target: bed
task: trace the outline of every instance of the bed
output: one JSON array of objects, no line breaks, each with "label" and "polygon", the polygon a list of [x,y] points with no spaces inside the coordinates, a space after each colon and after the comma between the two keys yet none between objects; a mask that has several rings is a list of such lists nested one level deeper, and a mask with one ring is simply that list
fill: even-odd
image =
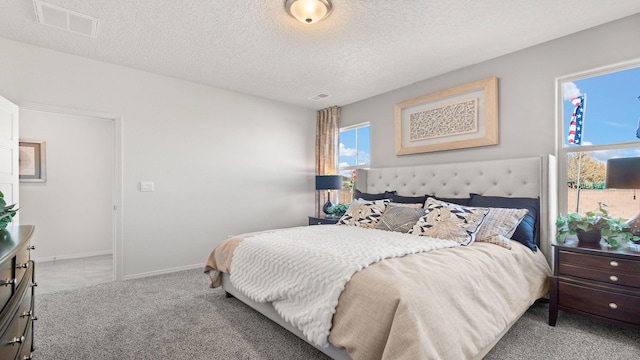
[{"label": "bed", "polygon": [[[482,358],[537,299],[547,295],[550,258],[550,241],[554,232],[555,207],[555,158],[549,155],[535,157],[487,161],[358,170],[356,187],[360,193],[368,195],[393,194],[395,206],[425,195],[432,209],[465,209],[470,212],[483,211],[483,219],[475,230],[479,230],[489,222],[487,214],[497,208],[511,208],[523,201],[535,200],[537,209],[522,212],[528,216],[534,213],[532,226],[534,238],[524,241],[500,238],[502,242],[473,241],[464,247],[459,241],[434,239],[429,244],[433,249],[421,250],[421,243],[409,244],[396,256],[382,256],[379,260],[359,266],[340,288],[334,310],[320,317],[329,317],[330,327],[325,342],[320,342],[294,317],[284,311],[281,303],[245,290],[244,280],[254,277],[263,283],[274,277],[271,266],[289,261],[257,261],[247,254],[250,243],[273,247],[276,235],[291,243],[308,235],[327,239],[327,248],[341,245],[331,237],[349,237],[356,244],[362,232],[363,241],[368,241],[375,236],[392,233],[402,244],[423,237],[396,232],[337,225],[327,225],[244,234],[225,240],[215,247],[205,266],[212,287],[222,286],[227,293],[244,302],[334,359],[421,359]],[[243,277],[240,264],[253,262],[258,270]],[[297,274],[304,283],[315,275]],[[386,210],[375,216],[378,227]],[[412,228],[416,231],[430,227],[418,226],[425,216]],[[354,261],[368,251],[357,251]],[[301,272],[299,267],[291,266],[294,273]],[[385,209],[390,209],[389,201],[385,200]],[[332,286],[322,293],[334,292]],[[295,290],[303,285],[294,283]],[[261,269],[257,263],[267,263]],[[280,285],[266,285],[275,289]]]}]

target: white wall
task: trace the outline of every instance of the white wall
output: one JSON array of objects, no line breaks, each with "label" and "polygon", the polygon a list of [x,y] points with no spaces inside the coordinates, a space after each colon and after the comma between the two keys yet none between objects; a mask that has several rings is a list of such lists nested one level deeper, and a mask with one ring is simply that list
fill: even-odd
[{"label": "white wall", "polygon": [[37,249],[33,256],[37,260],[50,260],[106,254],[112,253],[113,241],[112,215],[113,199],[114,124],[113,120],[65,115],[21,109],[20,114],[20,139],[46,140],[46,159],[47,181],[43,183],[20,183],[21,223],[35,225],[39,234],[47,235],[35,237],[32,243]]},{"label": "white wall", "polygon": [[[555,79],[565,75],[640,58],[640,13],[629,17],[526,49],[424,81],[343,107],[341,114],[341,127],[368,121],[371,123],[371,167],[397,166],[533,156],[556,153],[556,114]],[[499,77],[499,145],[493,146],[420,154],[396,156],[394,140],[394,104],[445,89],[492,76]]]},{"label": "white wall", "polygon": [[[122,118],[122,177],[123,191],[122,224],[124,276],[131,277],[203,264],[214,245],[231,234],[270,228],[306,224],[306,215],[314,212],[314,167],[315,111],[79,57],[0,38],[0,94],[18,104],[33,103],[112,114]],[[138,192],[140,180],[155,181],[156,192]],[[36,241],[49,235],[36,229]],[[65,226],[72,226],[81,219],[69,218]]]}]

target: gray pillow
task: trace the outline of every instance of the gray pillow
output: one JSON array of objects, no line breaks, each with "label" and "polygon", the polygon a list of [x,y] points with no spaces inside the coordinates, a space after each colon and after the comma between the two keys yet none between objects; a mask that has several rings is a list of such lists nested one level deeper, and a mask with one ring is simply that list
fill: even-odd
[{"label": "gray pillow", "polygon": [[410,231],[417,222],[419,218],[425,214],[425,210],[422,208],[414,208],[402,206],[397,206],[389,205],[383,214],[383,215],[376,226],[376,229],[406,233]]}]

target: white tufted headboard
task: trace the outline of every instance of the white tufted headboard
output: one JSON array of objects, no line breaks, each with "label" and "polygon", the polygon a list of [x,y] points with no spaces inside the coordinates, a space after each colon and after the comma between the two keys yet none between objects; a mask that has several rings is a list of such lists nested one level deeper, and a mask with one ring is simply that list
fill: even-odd
[{"label": "white tufted headboard", "polygon": [[445,198],[468,197],[472,193],[489,196],[520,197],[540,197],[540,248],[550,262],[551,256],[550,245],[555,232],[555,222],[557,205],[556,172],[555,156],[549,155],[535,157],[442,164],[390,168],[358,169],[356,188],[361,191],[369,193],[380,193],[386,191],[397,191],[398,195],[411,196],[433,195]]}]

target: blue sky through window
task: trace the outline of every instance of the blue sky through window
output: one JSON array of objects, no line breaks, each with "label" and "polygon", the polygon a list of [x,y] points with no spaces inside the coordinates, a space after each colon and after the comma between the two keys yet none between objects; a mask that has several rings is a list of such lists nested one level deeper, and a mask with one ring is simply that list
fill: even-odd
[{"label": "blue sky through window", "polygon": [[370,164],[370,126],[367,126],[341,131],[339,141],[340,145],[339,154],[339,167],[354,166],[366,164]]},{"label": "blue sky through window", "polygon": [[[568,131],[574,106],[571,102],[571,98],[586,94],[582,140],[582,145],[599,145],[634,142],[640,146],[640,140],[636,136],[640,119],[640,67],[630,69],[570,82],[563,83],[563,135],[565,147],[575,147],[579,145],[570,145],[568,141]],[[640,156],[639,148],[609,151],[606,157]],[[604,155],[608,152],[598,151]]]}]

